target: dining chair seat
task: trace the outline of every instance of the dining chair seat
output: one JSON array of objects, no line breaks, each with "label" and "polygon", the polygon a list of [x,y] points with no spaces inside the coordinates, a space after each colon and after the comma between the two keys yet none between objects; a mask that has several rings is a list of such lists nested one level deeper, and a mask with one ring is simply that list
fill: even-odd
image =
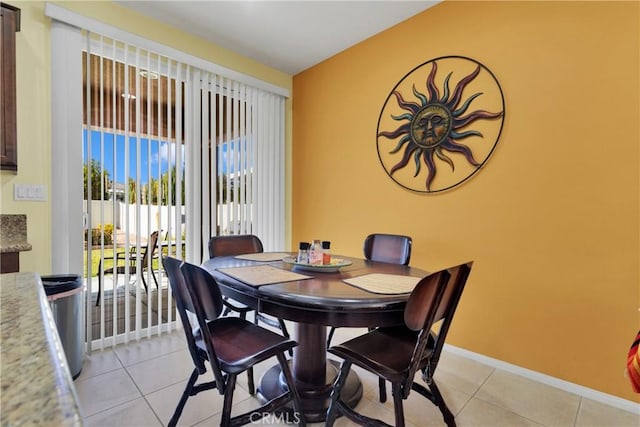
[{"label": "dining chair seat", "polygon": [[[210,335],[215,344],[216,355],[223,371],[237,374],[245,371],[260,361],[274,356],[283,350],[288,351],[298,344],[290,340],[283,343],[283,337],[243,319],[236,317],[219,317],[215,322],[208,323]],[[206,344],[199,330],[195,343],[199,349],[206,352]]]},{"label": "dining chair seat", "polygon": [[[404,376],[411,361],[412,352],[416,343],[417,333],[402,327],[378,328],[348,341],[348,345],[337,345],[331,348],[331,353],[343,358],[348,357],[356,364],[371,372],[375,372],[384,379],[392,382],[400,380]],[[427,359],[430,353],[428,346],[422,358]]]}]

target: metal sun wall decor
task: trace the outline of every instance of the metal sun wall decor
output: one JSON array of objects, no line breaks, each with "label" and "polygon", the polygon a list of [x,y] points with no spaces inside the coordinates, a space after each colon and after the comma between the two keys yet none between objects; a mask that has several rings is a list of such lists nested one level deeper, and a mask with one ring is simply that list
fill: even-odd
[{"label": "metal sun wall decor", "polygon": [[435,193],[450,189],[466,181],[482,168],[497,145],[502,129],[505,113],[504,97],[500,86],[493,73],[480,63],[472,59],[459,56],[447,56],[430,60],[416,67],[399,81],[388,96],[380,114],[377,131],[377,148],[380,161],[388,175],[401,186],[416,192]]}]

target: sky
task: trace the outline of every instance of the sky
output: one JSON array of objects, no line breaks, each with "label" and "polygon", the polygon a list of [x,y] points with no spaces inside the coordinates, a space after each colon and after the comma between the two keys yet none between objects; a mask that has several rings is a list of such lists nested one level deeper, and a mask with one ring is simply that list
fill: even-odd
[{"label": "sky", "polygon": [[[116,148],[114,157],[114,135],[109,133],[102,133],[98,131],[91,131],[91,151],[89,152],[89,142],[86,128],[83,132],[83,156],[85,160],[90,157],[98,161],[102,160],[105,169],[109,174],[110,179],[122,184],[126,183],[126,172],[133,179],[137,178],[138,145],[136,136],[129,136],[129,145],[125,143],[125,135],[115,135]],[[140,137],[140,183],[144,184],[149,182],[149,171],[154,179],[158,179],[171,167],[175,166],[176,159],[175,144],[164,141],[152,140],[149,144],[149,139]],[[227,155],[229,144],[222,144],[219,160],[221,165],[219,173],[226,173],[226,169],[233,170],[232,166],[227,167]],[[125,168],[125,156],[128,146],[128,158],[129,170]],[[181,152],[182,166],[184,169],[184,148],[181,144]],[[103,149],[104,156],[100,156]]]},{"label": "sky", "polygon": [[[88,148],[87,130],[84,130],[83,138],[84,142],[84,160],[90,157],[99,161],[103,158],[104,168],[109,174],[110,179],[120,183],[126,183],[125,175],[127,171],[125,167],[125,159],[126,147],[124,135],[116,135],[116,149],[114,157],[114,134],[91,131],[91,152]],[[169,154],[169,143],[165,142],[160,143],[156,140],[151,140],[151,149],[149,153],[149,140],[140,138],[140,180],[143,184],[149,182],[149,163],[151,167],[151,176],[157,179],[166,172],[169,166],[175,164],[175,153],[171,156]],[[137,179],[137,169],[138,149],[135,137],[129,137],[128,151],[129,155],[128,161],[129,165],[128,176]],[[101,147],[103,143],[104,157],[101,156]],[[114,163],[118,165],[114,170]],[[169,162],[170,156],[173,160]]]}]

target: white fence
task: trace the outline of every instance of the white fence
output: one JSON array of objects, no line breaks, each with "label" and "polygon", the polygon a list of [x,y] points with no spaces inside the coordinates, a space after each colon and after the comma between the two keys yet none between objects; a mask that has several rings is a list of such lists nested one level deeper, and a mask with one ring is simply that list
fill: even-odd
[{"label": "white fence", "polygon": [[[100,206],[102,201],[91,201],[91,228],[96,228],[100,227],[104,224],[113,224],[114,229],[124,230],[128,223],[128,231],[130,235],[140,234],[142,236],[148,236],[152,232],[156,230],[162,230],[166,231],[171,229],[174,236],[178,233],[172,231],[176,229],[176,215],[178,215],[179,233],[184,233],[185,213],[185,207],[148,205],[142,205],[128,204],[118,201],[105,201],[102,212]],[[87,202],[84,200],[84,207],[86,213],[87,211]]]},{"label": "white fence", "polygon": [[[179,233],[184,235],[185,227],[185,207],[148,205],[139,205],[139,213],[140,223],[138,224],[137,206],[133,204],[126,204],[120,201],[91,201],[91,228],[97,228],[107,224],[113,224],[114,229],[124,231],[127,223],[129,227],[128,232],[131,235],[149,236],[154,230],[172,230],[171,234],[175,237]],[[233,216],[239,216],[237,212],[233,212],[229,204],[218,205],[218,216],[221,227],[220,234],[234,234],[236,226],[239,227],[239,221]],[[248,217],[247,207],[243,206],[243,216]],[[83,203],[84,212],[88,213],[86,199]],[[176,215],[180,216],[178,220],[179,228],[176,227]],[[103,203],[103,207],[101,211],[101,203]]]}]

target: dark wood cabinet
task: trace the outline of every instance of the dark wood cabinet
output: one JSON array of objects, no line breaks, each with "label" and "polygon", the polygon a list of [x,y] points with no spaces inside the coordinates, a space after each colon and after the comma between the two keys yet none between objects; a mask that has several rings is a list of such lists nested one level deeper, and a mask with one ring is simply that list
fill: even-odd
[{"label": "dark wood cabinet", "polygon": [[15,44],[16,34],[20,29],[20,9],[16,8],[5,3],[0,4],[1,17],[0,32],[1,30],[0,49],[1,80],[0,85],[0,170],[6,170],[17,171],[17,142],[16,119],[16,49]]},{"label": "dark wood cabinet", "polygon": [[0,274],[9,273],[19,272],[19,252],[6,252],[0,254]]}]

